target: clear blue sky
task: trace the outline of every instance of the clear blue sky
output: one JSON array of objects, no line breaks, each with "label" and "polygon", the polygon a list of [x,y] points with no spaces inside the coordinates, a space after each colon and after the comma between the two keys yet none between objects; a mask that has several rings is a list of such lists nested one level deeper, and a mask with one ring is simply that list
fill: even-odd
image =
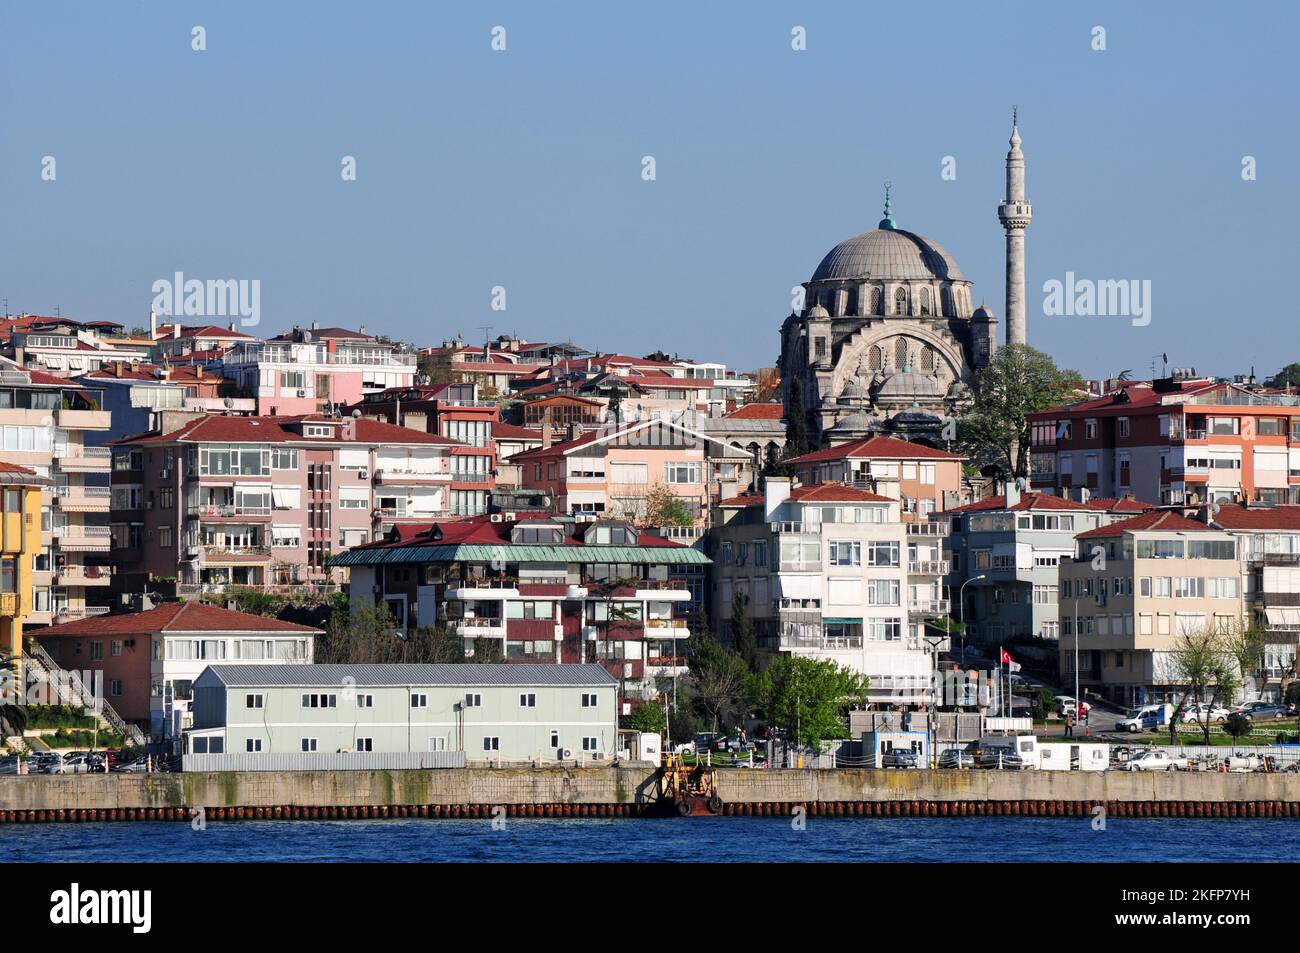
[{"label": "clear blue sky", "polygon": [[[0,8],[0,295],[11,310],[144,323],[154,281],[179,270],[194,278],[260,278],[264,334],[318,318],[427,343],[458,332],[478,340],[481,327],[637,354],[662,349],[748,368],[773,362],[791,290],[835,243],[879,220],[882,181],[894,182],[896,221],[945,245],[996,313],[1003,313],[1003,238],[996,219],[1011,104],[1019,103],[1035,219],[1028,236],[1030,341],[1092,377],[1127,369],[1146,375],[1153,354],[1209,372],[1269,371],[1300,356],[1292,281],[1297,255],[1296,7],[1289,3],[805,3],[8,3]],[[1151,279],[1153,322],[1143,329],[1120,319],[1042,317],[1042,283],[1070,271],[1081,277]],[[1241,157],[1257,156],[1258,181],[1241,181]],[[508,52],[490,50],[490,29],[506,26]],[[808,51],[790,50],[792,26],[807,27]],[[357,157],[358,181],[341,181],[342,156]],[[40,181],[43,155],[57,158],[57,182]],[[656,157],[658,181],[642,182],[640,158]],[[193,25],[206,27],[207,51],[189,49]],[[1107,28],[1107,51],[1089,48],[1093,25]],[[490,310],[490,289],[507,288],[507,311]],[[957,158],[957,180],[940,180],[943,156]]]}]

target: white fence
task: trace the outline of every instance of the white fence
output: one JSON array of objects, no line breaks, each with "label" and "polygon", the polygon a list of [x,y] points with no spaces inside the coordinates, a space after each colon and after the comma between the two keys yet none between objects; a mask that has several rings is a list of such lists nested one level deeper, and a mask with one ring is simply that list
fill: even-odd
[{"label": "white fence", "polygon": [[396,752],[376,753],[358,752],[265,754],[251,753],[219,754],[185,754],[181,760],[184,772],[275,771],[411,770],[462,768],[467,765],[464,751],[439,751],[435,752]]}]

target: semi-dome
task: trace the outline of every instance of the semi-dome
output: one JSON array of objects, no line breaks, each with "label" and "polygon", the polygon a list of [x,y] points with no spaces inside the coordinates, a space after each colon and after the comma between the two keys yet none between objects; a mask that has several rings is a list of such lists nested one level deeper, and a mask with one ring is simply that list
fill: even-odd
[{"label": "semi-dome", "polygon": [[922,398],[942,398],[945,394],[945,388],[931,376],[912,371],[905,371],[890,375],[882,384],[876,395],[878,400]]},{"label": "semi-dome", "polygon": [[886,279],[964,281],[964,276],[948,252],[930,239],[909,231],[893,228],[878,228],[846,239],[834,247],[823,259],[811,278],[813,282],[828,280]]}]

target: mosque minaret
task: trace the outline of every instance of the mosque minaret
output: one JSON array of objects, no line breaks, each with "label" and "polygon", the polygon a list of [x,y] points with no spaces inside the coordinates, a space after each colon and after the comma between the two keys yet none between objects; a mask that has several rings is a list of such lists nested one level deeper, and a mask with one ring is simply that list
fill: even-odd
[{"label": "mosque minaret", "polygon": [[1005,230],[1006,244],[1006,295],[1005,302],[1006,344],[1027,344],[1025,257],[1025,232],[1032,219],[1032,205],[1027,201],[1025,193],[1025,161],[1018,129],[1018,115],[1013,110],[1013,128],[1009,143],[1011,147],[1006,158],[1006,197],[998,209],[998,216]]}]

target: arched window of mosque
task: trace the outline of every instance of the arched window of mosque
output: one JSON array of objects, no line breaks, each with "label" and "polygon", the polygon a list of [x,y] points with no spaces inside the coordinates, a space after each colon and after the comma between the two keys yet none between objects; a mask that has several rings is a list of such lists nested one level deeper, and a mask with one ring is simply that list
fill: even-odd
[{"label": "arched window of mosque", "polygon": [[877,287],[872,290],[872,302],[871,313],[875,315],[884,315],[884,298],[882,289]]},{"label": "arched window of mosque", "polygon": [[923,345],[920,354],[920,369],[924,372],[930,372],[934,370],[935,364],[935,357],[933,349],[928,345]]},{"label": "arched window of mosque", "polygon": [[908,352],[907,343],[905,338],[900,337],[895,340],[894,349],[894,369],[901,370],[907,366],[907,358]]},{"label": "arched window of mosque", "polygon": [[851,316],[859,314],[859,292],[858,288],[854,287],[848,290],[845,314]]},{"label": "arched window of mosque", "polygon": [[952,300],[952,294],[950,289],[945,287],[941,291],[940,295],[942,315],[950,317],[954,315],[954,310]]},{"label": "arched window of mosque", "polygon": [[906,289],[899,287],[895,294],[896,309],[895,313],[899,315],[906,315],[907,299]]},{"label": "arched window of mosque", "polygon": [[930,293],[928,288],[922,288],[920,292],[920,311],[921,315],[930,315]]},{"label": "arched window of mosque", "polygon": [[871,371],[878,371],[882,369],[883,361],[883,353],[882,348],[878,345],[874,345],[869,349],[868,362],[868,366]]}]

